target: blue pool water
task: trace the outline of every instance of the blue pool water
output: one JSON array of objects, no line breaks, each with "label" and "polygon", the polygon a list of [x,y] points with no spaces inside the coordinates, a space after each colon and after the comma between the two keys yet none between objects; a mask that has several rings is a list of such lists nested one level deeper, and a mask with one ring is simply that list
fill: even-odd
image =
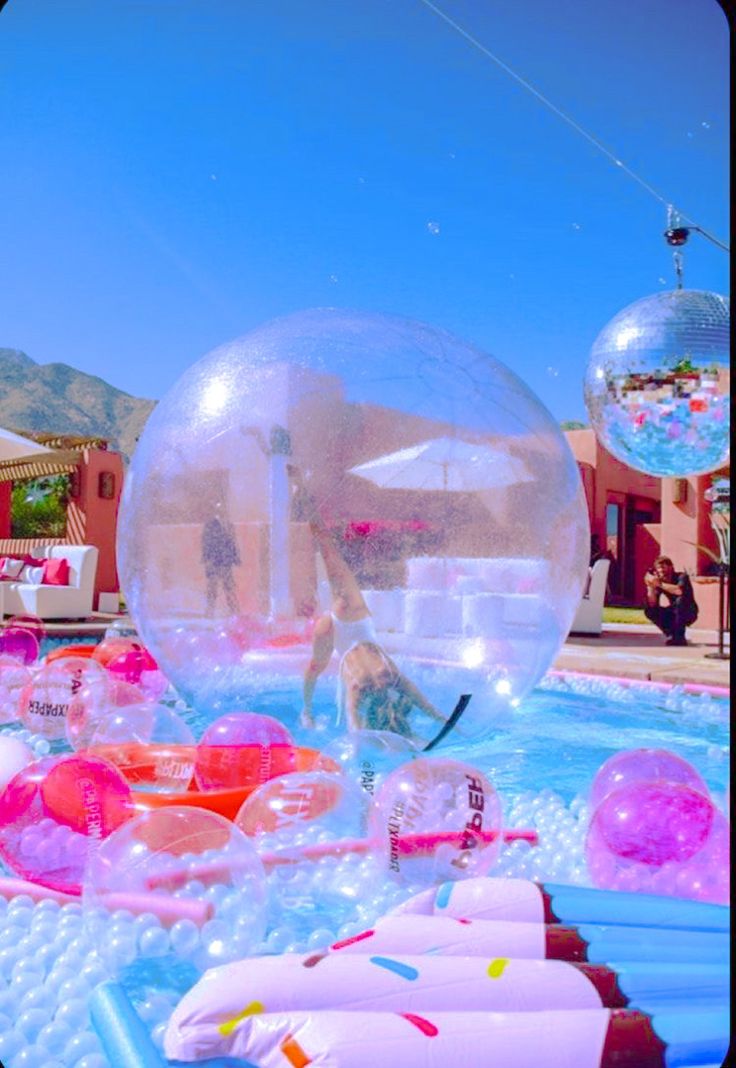
[{"label": "blue pool water", "polygon": [[[644,684],[623,685],[603,676],[597,679],[572,675],[548,677],[516,707],[503,717],[489,718],[485,735],[467,737],[461,723],[433,752],[474,764],[486,773],[503,798],[544,789],[554,791],[567,805],[576,797],[586,796],[597,770],[607,758],[621,749],[665,748],[688,760],[705,780],[719,804],[729,783],[729,701],[703,693],[690,693],[678,685],[666,690]],[[335,677],[320,679],[313,706],[318,729],[307,732],[298,725],[302,682],[300,673],[264,672],[245,709],[281,719],[301,744],[321,748],[342,732],[335,724]],[[461,692],[474,692],[473,674],[415,664],[410,675],[441,709],[452,710]],[[177,707],[198,738],[221,711],[192,710],[179,701]],[[419,736],[432,738],[437,726],[419,717],[413,724]],[[69,639],[45,639],[41,654]],[[476,693],[469,706],[478,720],[478,702],[483,700]]]},{"label": "blue pool water", "polygon": [[[586,794],[598,767],[616,751],[640,747],[669,749],[691,762],[716,794],[722,794],[728,784],[729,702],[706,694],[689,694],[678,686],[667,692],[642,685],[629,688],[607,679],[593,680],[568,676],[566,681],[558,677],[546,679],[509,714],[489,721],[486,738],[463,738],[462,723],[433,752],[477,765],[487,774],[501,794],[552,789],[568,803],[577,795]],[[284,721],[300,742],[320,748],[340,733],[335,724],[334,696],[329,682],[325,683],[313,706],[319,729],[305,732],[297,723],[302,679],[295,677],[265,679],[263,689],[249,701],[248,710],[273,716]],[[448,674],[444,681],[433,680],[432,697],[438,708],[452,709],[461,691],[473,688]],[[213,716],[187,710],[184,714],[198,738]],[[437,728],[428,721],[416,723],[417,732],[430,739]]]}]

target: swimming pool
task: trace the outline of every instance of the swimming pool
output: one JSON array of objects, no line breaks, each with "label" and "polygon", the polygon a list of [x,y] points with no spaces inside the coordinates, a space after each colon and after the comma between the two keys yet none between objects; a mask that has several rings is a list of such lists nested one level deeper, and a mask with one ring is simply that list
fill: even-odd
[{"label": "swimming pool", "polygon": [[[729,771],[729,725],[727,700],[704,693],[642,685],[625,686],[611,680],[550,675],[509,714],[489,722],[487,737],[470,741],[455,731],[437,748],[437,755],[462,760],[485,772],[500,794],[506,828],[533,828],[540,837],[536,848],[521,840],[504,846],[491,873],[589,885],[583,846],[590,816],[586,796],[598,767],[613,753],[624,748],[653,747],[669,749],[688,760],[703,775],[716,805],[725,811]],[[0,896],[0,1058],[8,1068],[109,1068],[90,1024],[88,1002],[93,988],[111,972],[99,957],[99,938],[90,937],[80,904],[59,905],[17,897],[6,904]],[[296,919],[283,913],[288,887],[277,870],[267,880],[271,905],[265,938],[253,952],[301,951],[350,934],[368,924],[415,888],[386,883],[358,902],[352,915],[331,916],[319,908]],[[128,932],[140,956],[130,964],[126,981],[139,1013],[159,1047],[173,1006],[194,977],[182,964],[172,971],[171,960],[144,958],[145,923],[117,918],[116,938]],[[324,747],[335,739],[333,678],[323,680],[315,705],[319,728],[308,733],[297,726],[301,681],[297,670],[262,673],[260,690],[252,694],[248,709],[281,717],[301,743]],[[479,688],[433,666],[416,665],[418,682],[433,689],[433,699],[444,708],[453,706],[460,686],[478,700]],[[177,708],[198,736],[217,713],[196,712],[178,701]]]},{"label": "swimming pool", "polygon": [[[472,763],[487,773],[502,795],[547,789],[557,792],[568,804],[578,795],[585,795],[601,763],[619,749],[646,747],[668,748],[691,762],[717,794],[724,792],[728,781],[729,701],[706,693],[692,693],[679,686],[666,690],[644,684],[628,687],[605,678],[593,679],[571,676],[549,676],[510,713],[488,718],[486,737],[465,737],[461,723],[434,752]],[[260,688],[248,696],[247,710],[280,718],[301,742],[321,747],[341,733],[335,723],[335,677],[324,679],[317,691],[314,706],[317,731],[306,731],[298,726],[298,712],[301,706],[301,676],[296,673],[262,673]],[[411,676],[440,709],[452,709],[460,693],[472,693],[471,702],[482,703],[482,681],[473,675],[416,664]],[[217,713],[183,712],[197,738]],[[416,732],[429,740],[437,727],[420,715],[416,720]]]},{"label": "swimming pool", "polygon": [[[472,729],[466,732],[463,719],[433,752],[472,764],[485,772],[501,796],[508,817],[520,798],[551,791],[565,807],[583,804],[595,774],[605,760],[620,749],[665,748],[688,760],[704,778],[717,805],[725,810],[725,794],[729,780],[729,700],[692,687],[617,681],[603,677],[551,673],[512,710],[483,717],[484,691],[488,685],[481,672],[402,658],[401,666],[442,711],[453,709],[460,693],[471,693]],[[334,670],[320,678],[314,702],[316,729],[307,731],[299,726],[303,664],[308,652],[301,650],[266,659],[252,674],[253,683],[247,695],[226,708],[194,709],[171,691],[164,697],[190,726],[196,739],[221,712],[238,710],[258,712],[282,720],[299,743],[321,749],[344,732],[336,723],[336,682]],[[436,732],[436,725],[415,712],[412,724],[418,735],[430,739]],[[68,639],[44,639],[41,654],[68,643]],[[52,751],[63,751],[64,743],[52,743]]]}]

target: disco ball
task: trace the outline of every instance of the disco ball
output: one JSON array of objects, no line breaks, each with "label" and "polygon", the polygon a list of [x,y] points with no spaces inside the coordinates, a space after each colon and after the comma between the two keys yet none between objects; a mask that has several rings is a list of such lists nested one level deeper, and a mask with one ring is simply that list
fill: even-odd
[{"label": "disco ball", "polygon": [[[457,733],[487,732],[494,716],[511,711],[551,665],[572,623],[587,572],[590,532],[577,464],[556,421],[521,379],[493,357],[432,326],[392,317],[321,309],[279,319],[217,349],[189,369],[155,408],[142,434],[126,478],[118,532],[119,568],[129,610],[147,647],[183,698],[208,718],[245,710],[279,718],[292,730],[300,713],[374,731],[391,731],[426,742],[435,737],[464,693],[473,697]],[[314,623],[331,642],[321,641],[318,668],[312,668]]]},{"label": "disco ball", "polygon": [[594,342],[585,378],[585,401],[597,438],[617,459],[632,468],[660,477],[683,477],[711,472],[728,462],[730,410],[730,307],[728,298],[706,291],[677,290],[641,298],[618,313],[603,329]]}]

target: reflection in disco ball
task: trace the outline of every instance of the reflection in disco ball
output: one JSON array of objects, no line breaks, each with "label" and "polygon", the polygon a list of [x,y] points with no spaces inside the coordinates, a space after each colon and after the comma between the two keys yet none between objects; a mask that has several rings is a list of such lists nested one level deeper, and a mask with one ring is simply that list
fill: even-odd
[{"label": "reflection in disco ball", "polygon": [[[321,616],[333,631],[335,654],[317,681],[314,710],[335,722],[341,697],[357,700],[360,727],[431,740],[458,701],[458,685],[474,697],[461,723],[463,732],[486,732],[494,715],[513,709],[550,666],[569,629],[580,598],[589,555],[588,521],[577,464],[555,420],[525,384],[503,364],[472,346],[426,323],[324,308],[276,320],[211,352],[188,370],[156,407],[141,437],[127,475],[118,531],[120,571],[129,610],[147,648],[187,703],[208,716],[244,709],[281,718],[292,728],[302,707],[302,677],[311,661],[311,626]],[[463,683],[450,681],[437,664],[453,666]]]},{"label": "reflection in disco ball", "polygon": [[598,439],[617,459],[635,469],[660,477],[681,477],[706,473],[726,464],[729,452],[730,376],[730,307],[728,298],[706,291],[677,290],[642,298],[620,311],[602,330],[593,345],[585,379],[585,402]]}]

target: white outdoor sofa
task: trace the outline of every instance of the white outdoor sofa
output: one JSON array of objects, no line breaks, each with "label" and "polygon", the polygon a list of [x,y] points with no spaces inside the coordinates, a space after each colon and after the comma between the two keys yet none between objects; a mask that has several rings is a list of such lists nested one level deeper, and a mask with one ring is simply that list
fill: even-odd
[{"label": "white outdoor sofa", "polygon": [[586,590],[580,602],[570,629],[571,633],[600,635],[602,631],[602,615],[607,585],[610,560],[606,559],[598,559],[589,570],[589,578]]},{"label": "white outdoor sofa", "polygon": [[61,586],[37,584],[22,582],[0,582],[0,616],[31,614],[45,620],[86,618],[92,614],[98,555],[98,550],[96,546],[62,544],[50,546],[36,546],[29,554],[35,558],[66,558],[69,563],[69,584]]}]

